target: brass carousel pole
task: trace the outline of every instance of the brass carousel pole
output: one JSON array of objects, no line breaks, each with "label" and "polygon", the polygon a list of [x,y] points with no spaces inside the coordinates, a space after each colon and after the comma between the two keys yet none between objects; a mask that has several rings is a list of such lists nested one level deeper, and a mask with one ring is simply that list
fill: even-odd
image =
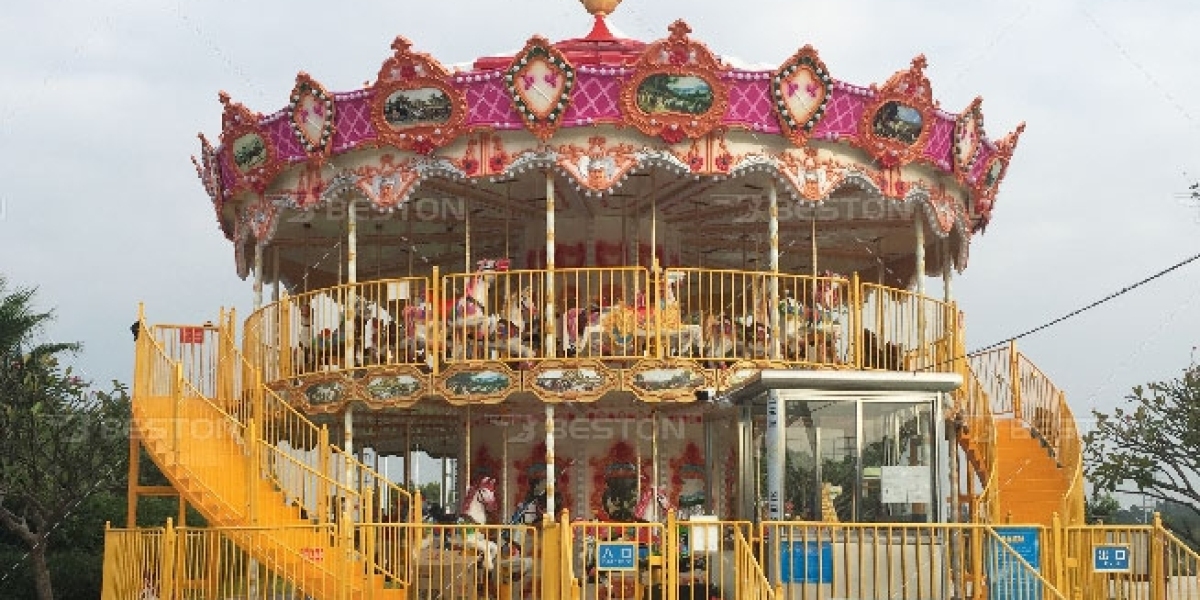
[{"label": "brass carousel pole", "polygon": [[[545,173],[546,213],[546,238],[545,315],[543,321],[544,332],[543,353],[547,358],[553,358],[556,352],[555,333],[554,329],[555,319],[554,305],[555,295],[554,275],[555,253],[555,194],[553,170],[547,169]],[[545,445],[546,515],[553,519],[557,510],[555,503],[555,409],[553,404],[545,403]]]},{"label": "brass carousel pole", "polygon": [[925,272],[926,266],[923,212],[919,207],[915,212],[915,271],[916,293],[918,305],[917,315],[917,327],[918,359],[922,361],[926,352],[925,343],[926,334],[925,329],[926,320],[924,299],[925,293]]},{"label": "brass carousel pole", "polygon": [[[348,205],[347,218],[347,293],[345,298],[343,331],[344,345],[344,367],[349,370],[354,368],[354,342],[355,334],[353,325],[355,321],[355,285],[357,281],[357,226],[356,199],[351,198]],[[356,489],[356,475],[353,469],[354,443],[353,405],[347,403],[344,415],[344,439],[345,463],[344,474],[346,487],[351,490]],[[351,524],[351,507],[347,499],[341,508],[344,527],[343,535],[348,537],[353,535]],[[352,552],[351,544],[347,544],[348,552]]]},{"label": "brass carousel pole", "polygon": [[769,325],[771,333],[770,358],[778,361],[781,357],[781,345],[779,303],[779,241],[778,198],[776,182],[773,178],[768,191],[769,199],[769,266],[771,273],[770,286],[768,290],[768,305]]},{"label": "brass carousel pole", "polygon": [[465,498],[466,490],[472,485],[471,454],[472,417],[471,405],[466,406],[466,421],[464,431],[463,454],[464,458],[462,468],[459,473],[465,473],[465,481],[461,482],[456,480],[459,495],[464,501],[460,503],[460,511],[465,508],[465,501],[470,500]]}]

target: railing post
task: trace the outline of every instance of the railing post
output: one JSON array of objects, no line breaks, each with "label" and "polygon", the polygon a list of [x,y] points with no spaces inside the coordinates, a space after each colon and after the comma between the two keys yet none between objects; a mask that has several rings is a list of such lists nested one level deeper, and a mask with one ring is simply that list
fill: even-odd
[{"label": "railing post", "polygon": [[864,332],[863,324],[862,305],[863,294],[858,272],[853,272],[851,278],[850,301],[851,305],[850,316],[850,335],[852,346],[852,365],[857,371],[863,368],[863,353],[862,349]]},{"label": "railing post", "polygon": [[279,323],[278,329],[279,339],[278,346],[280,370],[279,375],[282,379],[290,378],[293,374],[293,361],[290,319],[291,309],[290,296],[283,290],[281,297],[277,303]]},{"label": "railing post", "polygon": [[181,450],[180,446],[182,413],[183,395],[183,387],[184,377],[182,364],[176,361],[173,365],[172,400],[173,404],[171,417],[172,425],[172,451],[177,467],[180,461],[180,454]]},{"label": "railing post", "polygon": [[1053,551],[1054,561],[1053,584],[1057,590],[1066,590],[1065,569],[1065,564],[1066,559],[1065,548],[1065,532],[1060,515],[1057,512],[1053,514],[1051,526],[1051,547]]},{"label": "railing post", "polygon": [[325,524],[329,522],[330,515],[329,504],[330,487],[328,482],[331,477],[330,470],[330,447],[328,425],[321,425],[318,436],[318,455],[317,504],[318,524]]},{"label": "railing post", "polygon": [[175,561],[177,542],[177,534],[172,519],[168,518],[165,525],[160,554],[160,576],[159,596],[166,599],[174,599],[180,597],[176,593],[176,584]]},{"label": "railing post", "polygon": [[1012,340],[1010,344],[1009,360],[1011,393],[1012,401],[1012,408],[1015,419],[1020,420],[1022,416],[1022,407],[1020,379],[1020,371],[1019,354],[1017,350],[1016,341]]},{"label": "railing post", "polygon": [[441,358],[444,354],[443,345],[445,341],[441,328],[442,320],[443,297],[444,292],[441,279],[439,266],[433,265],[430,284],[432,288],[429,292],[430,302],[429,314],[426,318],[426,360],[431,363],[432,374],[436,377],[439,373]]},{"label": "railing post", "polygon": [[247,522],[253,525],[257,524],[257,496],[255,492],[257,488],[256,480],[260,477],[261,460],[259,455],[258,430],[258,422],[253,417],[246,422],[246,446],[248,464],[245,484],[246,498]]},{"label": "railing post", "polygon": [[657,260],[656,249],[651,247],[650,289],[646,295],[646,304],[643,308],[645,316],[653,319],[651,332],[654,343],[654,358],[662,359],[664,355],[663,350],[664,342],[661,327],[665,312],[662,306],[666,299],[662,289],[663,283],[662,272]]},{"label": "railing post", "polygon": [[1155,600],[1166,599],[1166,582],[1169,575],[1166,571],[1164,552],[1166,540],[1160,513],[1156,511],[1153,517],[1153,527],[1150,542],[1150,582],[1151,592],[1150,597]]}]

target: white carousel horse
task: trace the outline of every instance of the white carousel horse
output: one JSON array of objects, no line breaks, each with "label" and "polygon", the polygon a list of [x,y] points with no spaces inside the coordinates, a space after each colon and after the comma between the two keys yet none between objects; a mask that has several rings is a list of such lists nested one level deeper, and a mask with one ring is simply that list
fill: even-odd
[{"label": "white carousel horse", "polygon": [[[488,514],[495,512],[498,506],[495,478],[484,477],[477,484],[469,487],[465,496],[466,500],[466,505],[462,515],[464,521],[484,526],[488,521]],[[499,544],[488,539],[485,532],[472,529],[463,537],[461,545],[465,548],[474,550],[481,555],[485,569],[490,570],[494,569],[496,559],[499,554]]]},{"label": "white carousel horse", "polygon": [[499,346],[505,357],[524,358],[533,358],[536,354],[530,345],[529,328],[530,322],[537,313],[537,309],[532,288],[528,286],[523,289],[517,290],[510,295],[500,313],[492,316],[489,325],[489,338],[493,341],[490,345]]},{"label": "white carousel horse", "polygon": [[723,313],[714,315],[710,313],[705,318],[704,326],[707,343],[704,350],[707,356],[713,358],[726,358],[736,355],[738,344],[734,329],[735,326],[733,320]]},{"label": "white carousel horse", "polygon": [[508,270],[508,261],[504,259],[498,260],[485,259],[478,261],[477,272],[466,281],[461,297],[455,300],[446,317],[446,335],[455,358],[487,358],[488,343],[498,319],[489,309],[489,302],[491,287],[496,277],[496,272]]}]

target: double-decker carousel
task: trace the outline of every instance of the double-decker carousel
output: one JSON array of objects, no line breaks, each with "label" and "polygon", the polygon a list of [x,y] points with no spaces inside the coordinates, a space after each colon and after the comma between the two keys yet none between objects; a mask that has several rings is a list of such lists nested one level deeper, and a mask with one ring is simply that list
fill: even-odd
[{"label": "double-decker carousel", "polygon": [[998,140],[986,135],[979,98],[955,114],[938,107],[920,55],[878,86],[839,81],[813,47],[805,46],[773,68],[749,68],[715,54],[680,20],[650,44],[613,35],[605,20],[620,1],[582,0],[595,22],[586,37],[555,42],[534,35],[516,55],[482,57],[466,68],[449,69],[401,36],[367,88],[335,93],[301,72],[284,108],[264,117],[225,95],[219,145],[203,140],[197,167],[225,236],[233,243],[239,276],[253,277],[256,307],[244,324],[243,353],[269,386],[351,449],[404,458],[403,480],[413,482],[417,453],[454,458],[458,490],[492,477],[504,516],[569,508],[574,516],[620,521],[644,518],[657,507],[737,519],[801,517],[851,521],[946,520],[958,513],[942,504],[951,449],[940,433],[960,371],[962,324],[951,294],[951,275],[965,267],[972,236],[986,226],[1021,129]]}]

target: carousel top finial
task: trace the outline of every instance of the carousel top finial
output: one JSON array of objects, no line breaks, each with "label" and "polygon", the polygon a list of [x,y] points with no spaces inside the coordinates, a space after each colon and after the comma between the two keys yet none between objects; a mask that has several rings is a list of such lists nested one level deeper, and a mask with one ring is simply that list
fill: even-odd
[{"label": "carousel top finial", "polygon": [[611,14],[621,2],[621,0],[580,0],[590,14],[599,17],[604,17]]}]

